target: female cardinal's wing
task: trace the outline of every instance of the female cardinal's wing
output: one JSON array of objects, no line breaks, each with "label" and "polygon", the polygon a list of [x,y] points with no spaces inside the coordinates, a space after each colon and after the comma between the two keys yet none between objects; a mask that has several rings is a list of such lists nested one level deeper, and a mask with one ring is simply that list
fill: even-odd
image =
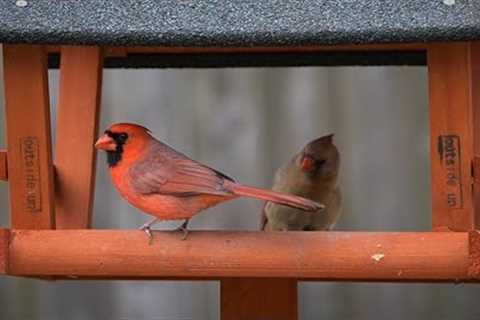
[{"label": "female cardinal's wing", "polygon": [[143,194],[160,194],[182,196],[190,196],[202,194],[223,195],[231,195],[229,191],[224,189],[223,184],[224,180],[234,181],[227,176],[217,171],[188,158],[188,157],[159,142],[156,141],[151,143],[142,159],[137,163],[131,166],[128,173],[132,187],[137,192]]}]

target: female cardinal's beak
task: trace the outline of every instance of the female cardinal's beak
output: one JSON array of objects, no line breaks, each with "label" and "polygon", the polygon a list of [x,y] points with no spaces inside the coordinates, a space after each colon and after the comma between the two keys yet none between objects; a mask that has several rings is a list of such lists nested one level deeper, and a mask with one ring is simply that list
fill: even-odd
[{"label": "female cardinal's beak", "polygon": [[304,154],[301,160],[300,166],[301,166],[302,171],[307,172],[309,172],[313,170],[314,168],[315,161],[312,156],[305,154]]},{"label": "female cardinal's beak", "polygon": [[105,134],[97,140],[95,144],[95,148],[106,151],[115,151],[116,149],[116,143],[112,138]]}]

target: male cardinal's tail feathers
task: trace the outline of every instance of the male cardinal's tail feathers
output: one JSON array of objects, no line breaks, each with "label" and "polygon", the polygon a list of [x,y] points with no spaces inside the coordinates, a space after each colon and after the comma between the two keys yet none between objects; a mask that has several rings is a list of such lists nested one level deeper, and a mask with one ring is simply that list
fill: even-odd
[{"label": "male cardinal's tail feathers", "polygon": [[277,192],[238,184],[236,183],[228,183],[226,187],[236,195],[250,197],[264,200],[269,201],[288,206],[301,209],[307,211],[316,211],[320,209],[324,209],[325,206],[316,202],[301,197]]}]

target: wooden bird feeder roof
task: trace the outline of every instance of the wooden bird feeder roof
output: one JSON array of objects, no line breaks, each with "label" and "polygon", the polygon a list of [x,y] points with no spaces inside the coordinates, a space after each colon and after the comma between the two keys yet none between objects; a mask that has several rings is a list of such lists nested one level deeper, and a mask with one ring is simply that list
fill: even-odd
[{"label": "wooden bird feeder roof", "polygon": [[[117,58],[107,57],[104,67],[223,67],[367,65],[426,65],[425,42],[476,40],[480,38],[480,6],[477,1],[429,0],[312,1],[277,1],[273,0],[217,1],[204,0],[194,1],[149,0],[143,1],[99,1],[93,0],[71,1],[32,0],[20,1],[0,1],[0,42],[20,44],[77,45],[93,45],[117,48],[114,54]],[[58,57],[52,56],[49,62],[51,67],[59,67]],[[310,48],[301,55],[295,54],[299,48]],[[117,49],[124,46],[129,47],[128,52]],[[157,47],[157,50],[144,50],[146,47]],[[331,50],[314,50],[327,46]],[[150,56],[134,54],[150,52]],[[162,57],[152,54],[162,52]]]},{"label": "wooden bird feeder roof", "polygon": [[68,0],[23,0],[24,6],[18,6],[19,1],[0,1],[0,42],[9,43],[54,44],[82,44],[108,46],[216,47],[301,46],[395,43],[472,40],[480,38],[480,5],[477,1],[429,0],[364,0],[353,1],[337,0],[326,1],[306,0],[279,1],[273,0],[212,1],[208,0],[185,1],[165,0],[126,1]]}]

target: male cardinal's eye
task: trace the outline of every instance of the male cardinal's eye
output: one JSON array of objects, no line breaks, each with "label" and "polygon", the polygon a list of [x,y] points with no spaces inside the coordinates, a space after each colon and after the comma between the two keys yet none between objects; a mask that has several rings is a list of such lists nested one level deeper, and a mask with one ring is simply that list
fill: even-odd
[{"label": "male cardinal's eye", "polygon": [[128,136],[128,134],[126,133],[121,133],[118,135],[118,139],[122,142],[125,142],[127,140]]}]

